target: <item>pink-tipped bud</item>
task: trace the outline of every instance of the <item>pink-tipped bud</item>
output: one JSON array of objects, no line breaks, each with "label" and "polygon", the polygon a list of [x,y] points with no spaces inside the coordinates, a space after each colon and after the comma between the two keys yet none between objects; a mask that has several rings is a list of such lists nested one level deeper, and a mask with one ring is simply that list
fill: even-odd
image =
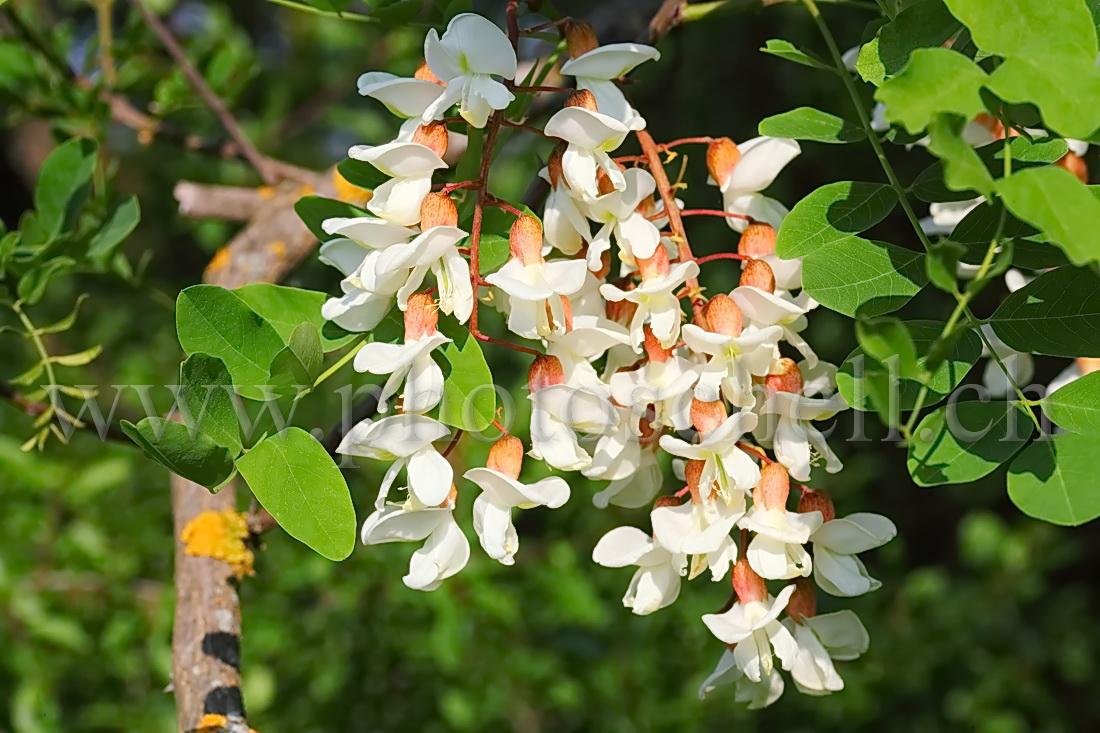
[{"label": "pink-tipped bud", "polygon": [[517,480],[521,471],[524,453],[522,442],[514,436],[504,435],[491,446],[486,463],[486,467]]},{"label": "pink-tipped bud", "polygon": [[664,348],[659,342],[648,323],[643,327],[643,345],[648,358],[652,362],[665,363],[671,356],[673,350]]},{"label": "pink-tipped bud", "polygon": [[559,359],[554,356],[539,354],[534,360],[529,368],[528,377],[529,392],[534,393],[546,387],[563,384],[565,380],[563,368]]},{"label": "pink-tipped bud", "polygon": [[775,293],[775,279],[774,274],[769,264],[763,260],[751,259],[744,263],[739,285],[744,286],[752,286],[769,293]]},{"label": "pink-tipped bud", "polygon": [[754,223],[746,227],[739,240],[738,249],[738,254],[756,258],[775,253],[777,232],[771,225],[764,223]]},{"label": "pink-tipped bud", "polygon": [[714,140],[708,146],[706,156],[707,167],[712,179],[720,186],[725,184],[742,154],[736,145],[731,139],[723,137]]},{"label": "pink-tipped bud", "polygon": [[441,158],[445,158],[448,150],[449,136],[445,123],[436,121],[425,125],[419,126],[413,134],[412,142],[417,143],[429,148]]},{"label": "pink-tipped bud", "polygon": [[524,265],[542,262],[543,258],[542,254],[543,238],[541,223],[534,216],[524,215],[516,219],[510,230],[509,243],[511,256]]},{"label": "pink-tipped bud", "polygon": [[426,293],[415,293],[409,296],[404,314],[405,342],[412,342],[437,333],[438,313],[436,304],[432,297]]},{"label": "pink-tipped bud", "polygon": [[570,94],[565,103],[564,107],[582,107],[591,111],[598,111],[596,99],[593,93],[588,90],[576,90]]},{"label": "pink-tipped bud", "polygon": [[453,201],[445,194],[436,192],[426,194],[421,205],[421,216],[420,227],[423,232],[435,227],[444,226],[456,227],[458,223],[458,211]]},{"label": "pink-tipped bud", "polygon": [[779,360],[780,373],[766,375],[765,382],[766,393],[769,397],[777,392],[787,392],[797,394],[801,394],[803,387],[803,377],[797,364],[790,358],[784,357]]},{"label": "pink-tipped bud", "polygon": [[807,578],[798,578],[795,582],[795,589],[788,602],[786,613],[797,623],[802,623],[804,619],[816,616],[816,592],[812,581]]},{"label": "pink-tipped bud", "polygon": [[752,493],[753,505],[760,509],[776,509],[785,510],[790,490],[789,476],[785,468],[780,463],[768,463],[761,468],[761,478]]},{"label": "pink-tipped bud", "polygon": [[706,435],[719,426],[725,421],[727,414],[725,403],[721,400],[709,402],[702,401],[693,397],[690,407],[690,413],[693,427],[702,435]]},{"label": "pink-tipped bud", "polygon": [[553,148],[547,161],[547,165],[551,186],[556,190],[564,180],[563,175],[563,157],[568,145],[564,142],[560,142]]},{"label": "pink-tipped bud", "polygon": [[565,36],[568,52],[572,60],[600,46],[594,28],[588,23],[583,21],[569,20],[560,25]]},{"label": "pink-tipped bud", "polygon": [[704,313],[708,327],[710,331],[732,337],[737,337],[741,335],[743,327],[743,315],[741,310],[731,298],[724,294],[718,294],[709,301],[704,309]]},{"label": "pink-tipped bud", "polygon": [[[605,312],[608,319],[621,325],[626,325],[630,323],[636,313],[638,305],[632,301],[624,299],[620,301],[606,301],[605,308]],[[633,289],[631,285],[623,290]]]},{"label": "pink-tipped bud", "polygon": [[739,602],[743,604],[766,601],[768,594],[764,579],[751,568],[746,557],[742,555],[734,565],[732,573],[732,584]]},{"label": "pink-tipped bud", "polygon": [[414,74],[414,78],[423,81],[428,81],[441,86],[446,86],[446,84],[435,75],[430,68],[426,60],[422,60],[419,65]]},{"label": "pink-tipped bud", "polygon": [[654,510],[667,507],[677,507],[683,505],[680,499],[674,496],[665,495],[657,498],[654,503],[652,509]]},{"label": "pink-tipped bud", "polygon": [[798,506],[798,513],[808,513],[816,511],[821,512],[824,522],[832,521],[836,517],[835,508],[831,499],[827,493],[823,490],[815,490],[804,487]]},{"label": "pink-tipped bud", "polygon": [[636,259],[643,283],[653,280],[663,278],[668,276],[670,271],[670,263],[667,250],[663,245],[658,245],[651,257],[647,258],[638,257]]},{"label": "pink-tipped bud", "polygon": [[1079,156],[1072,152],[1067,152],[1056,164],[1074,175],[1083,183],[1088,184],[1088,169],[1084,160]]}]

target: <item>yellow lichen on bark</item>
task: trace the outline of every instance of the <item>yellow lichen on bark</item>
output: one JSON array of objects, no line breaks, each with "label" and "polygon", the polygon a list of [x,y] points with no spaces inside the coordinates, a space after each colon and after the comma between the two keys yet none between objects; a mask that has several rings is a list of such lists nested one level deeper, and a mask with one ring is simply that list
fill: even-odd
[{"label": "yellow lichen on bark", "polygon": [[186,555],[215,558],[231,566],[238,578],[254,574],[254,554],[246,543],[249,533],[245,514],[231,510],[215,511],[201,512],[185,526],[180,536]]}]

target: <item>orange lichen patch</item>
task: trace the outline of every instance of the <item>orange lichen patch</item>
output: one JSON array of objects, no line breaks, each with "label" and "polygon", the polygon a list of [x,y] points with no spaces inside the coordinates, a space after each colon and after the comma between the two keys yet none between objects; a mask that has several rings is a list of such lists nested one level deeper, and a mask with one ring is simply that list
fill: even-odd
[{"label": "orange lichen patch", "polygon": [[270,242],[267,246],[267,248],[273,258],[277,260],[281,260],[286,257],[287,251],[285,242],[281,240],[277,240]]},{"label": "orange lichen patch", "polygon": [[[229,730],[230,722],[226,715],[206,713],[203,717],[196,728],[192,729],[191,733],[224,733]],[[259,733],[254,729],[249,727],[249,733]]]},{"label": "orange lichen patch", "polygon": [[369,202],[373,195],[371,191],[354,185],[345,178],[334,168],[332,178],[337,198],[342,201],[358,206],[362,206]]},{"label": "orange lichen patch", "polygon": [[186,555],[217,559],[231,566],[238,578],[254,574],[254,555],[245,542],[249,535],[246,515],[232,510],[215,511],[209,510],[199,514],[186,525],[180,535]]},{"label": "orange lichen patch", "polygon": [[231,260],[231,256],[227,248],[224,247],[217,251],[209,263],[205,271],[207,278],[211,275],[225,268]]}]

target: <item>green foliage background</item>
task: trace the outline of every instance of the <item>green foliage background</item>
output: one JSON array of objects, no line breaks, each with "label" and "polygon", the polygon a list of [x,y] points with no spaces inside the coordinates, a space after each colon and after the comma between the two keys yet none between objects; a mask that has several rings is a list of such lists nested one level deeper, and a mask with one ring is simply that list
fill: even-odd
[{"label": "green foliage background", "polygon": [[[1064,529],[1031,520],[1012,507],[1004,491],[1004,468],[974,484],[917,489],[908,477],[903,450],[869,417],[866,442],[835,442],[847,469],[824,480],[841,512],[881,512],[898,523],[899,537],[868,560],[883,589],[843,604],[861,615],[873,641],[862,661],[840,665],[847,689],[828,698],[805,698],[792,689],[769,710],[749,713],[734,705],[731,687],[698,702],[695,691],[723,650],[698,619],[726,601],[727,589],[696,579],[673,607],[648,618],[632,617],[619,603],[630,572],[598,568],[588,559],[595,542],[608,528],[646,521],[641,513],[591,508],[592,487],[572,476],[573,499],[563,509],[526,511],[517,523],[523,544],[514,569],[501,567],[475,550],[469,567],[433,594],[413,592],[400,584],[411,546],[358,547],[346,562],[332,564],[278,531],[268,536],[254,577],[243,584],[245,702],[259,731],[488,730],[741,731],[969,730],[993,733],[1085,730],[1100,720],[1100,700],[1091,690],[1100,672],[1095,563],[1100,543],[1095,527]],[[67,449],[53,442],[44,453],[21,453],[31,419],[0,405],[0,731],[27,733],[172,730],[171,678],[172,544],[167,475],[136,451],[79,434]],[[382,108],[354,93],[356,76],[369,68],[410,75],[419,60],[422,28],[388,28],[312,16],[258,1],[159,2],[186,48],[264,152],[316,169],[333,163],[354,143],[387,139],[396,126]],[[171,305],[178,290],[199,281],[204,265],[236,225],[181,219],[170,194],[177,179],[254,184],[248,167],[183,151],[164,141],[143,148],[129,130],[112,128],[107,138],[121,189],[139,196],[143,221],[123,250],[140,268],[133,285],[82,272],[53,280],[39,309],[42,322],[63,317],[79,293],[91,293],[78,329],[57,337],[59,353],[105,344],[105,352],[80,375],[85,384],[162,384],[172,381],[179,361]],[[658,141],[694,134],[752,138],[760,119],[804,104],[847,115],[839,88],[796,66],[757,52],[768,38],[787,37],[805,49],[821,46],[809,18],[796,6],[725,14],[680,28],[662,43],[663,61],[640,69],[630,93]],[[119,90],[150,103],[176,127],[217,139],[221,131],[134,13],[122,2],[115,13]],[[2,210],[9,227],[29,205],[33,179],[17,164],[40,129],[33,117],[49,117],[47,91],[29,90],[15,60],[19,45],[6,33],[2,46],[8,195]],[[789,204],[830,180],[882,178],[869,149],[805,144],[803,155],[780,177],[776,189]],[[87,3],[65,0],[41,3],[11,3],[36,18],[81,70],[87,65],[96,17]],[[605,41],[632,40],[654,8],[606,1],[558,6],[580,17],[618,14],[601,32]],[[854,346],[850,321],[822,309],[808,334],[825,358],[838,364]],[[498,192],[519,199],[536,162],[523,144],[512,144],[494,175]],[[827,9],[844,47],[861,42],[872,14],[857,6]],[[346,471],[360,519],[368,513],[380,475],[374,466]],[[698,254],[730,248],[732,235],[722,222],[691,222]],[[287,283],[332,290],[336,281],[330,269],[309,261]],[[86,103],[87,113],[52,120],[67,133],[104,127],[103,110]],[[7,374],[28,367],[19,339],[0,333],[0,359]],[[944,305],[924,292],[906,310],[914,318],[946,318]],[[921,150],[894,157],[904,180],[910,180],[933,159]],[[716,262],[705,273],[704,286],[727,289],[735,277],[733,264]],[[686,178],[693,196],[708,196],[699,159]],[[1005,293],[998,284],[982,295],[975,309],[988,314]],[[466,440],[458,465],[482,461],[485,445]],[[493,352],[495,374],[521,373],[525,365]],[[913,235],[892,219],[875,232],[893,242]],[[324,427],[338,400],[334,396],[304,423]],[[1039,358],[1039,382],[1059,371],[1064,361]],[[847,437],[859,415],[848,414],[837,431]],[[468,526],[470,497],[467,491],[457,514]],[[491,15],[504,3],[483,3]]]}]

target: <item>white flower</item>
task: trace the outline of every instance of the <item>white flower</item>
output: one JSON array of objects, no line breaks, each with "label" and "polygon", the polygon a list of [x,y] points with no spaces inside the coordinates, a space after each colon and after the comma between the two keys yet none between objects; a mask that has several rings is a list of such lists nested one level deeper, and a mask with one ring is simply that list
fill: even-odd
[{"label": "white flower", "polygon": [[768,326],[776,325],[782,328],[783,338],[801,353],[811,368],[817,364],[817,357],[810,345],[800,334],[807,326],[805,314],[819,305],[803,291],[798,297],[788,299],[753,286],[740,286],[731,291],[730,296],[741,310],[744,316],[755,328],[762,329]]},{"label": "white flower", "polygon": [[641,530],[633,527],[618,527],[605,534],[593,550],[593,561],[601,565],[614,568],[634,565],[638,567],[623,598],[623,605],[638,615],[647,615],[672,604],[679,595],[681,578],[686,570],[686,557],[669,553]]},{"label": "white flower", "polygon": [[425,506],[438,506],[446,500],[453,482],[453,470],[449,462],[435,450],[433,442],[446,437],[450,432],[448,428],[434,419],[419,414],[399,414],[376,421],[365,420],[352,427],[337,449],[337,453],[392,462],[383,479],[375,508],[381,510],[385,504],[386,497],[401,468],[407,468],[410,494]]},{"label": "white flower", "polygon": [[843,689],[843,681],[835,669],[833,660],[854,660],[866,651],[869,645],[869,638],[866,629],[852,610],[843,610],[833,613],[804,617],[799,624],[789,618],[782,623],[792,634],[798,646],[798,650],[794,665],[789,669],[797,687],[804,694],[823,695]]},{"label": "white flower", "polygon": [[[771,185],[778,173],[795,157],[800,153],[800,146],[796,141],[782,138],[757,137],[740,144],[738,148],[740,155],[725,181],[717,182],[723,195],[724,210],[728,213],[746,215],[757,221],[765,222],[777,229],[788,212],[785,206],[759,192]],[[727,218],[728,225],[737,231],[743,231],[749,225],[747,219]]]},{"label": "white flower", "polygon": [[896,527],[887,517],[870,513],[855,513],[843,518],[836,518],[826,522],[810,536],[814,557],[813,569],[815,581],[826,592],[832,595],[846,597],[857,596],[875,590],[881,586],[881,582],[871,577],[857,554],[883,545],[896,535]]},{"label": "white flower", "polygon": [[629,478],[638,470],[641,459],[641,451],[639,417],[628,408],[611,404],[611,408],[617,415],[617,426],[600,437],[592,454],[592,462],[582,470],[584,476],[597,480],[616,481]]},{"label": "white flower", "polygon": [[961,221],[975,208],[984,202],[985,198],[980,197],[956,202],[940,202],[929,204],[930,216],[921,219],[919,223],[923,231],[930,236],[950,234]]},{"label": "white flower", "polygon": [[460,322],[464,322],[469,318],[473,305],[473,290],[470,282],[469,267],[465,260],[459,253],[456,246],[468,234],[457,226],[433,226],[415,237],[410,243],[389,248],[382,253],[376,266],[376,271],[382,276],[393,276],[404,280],[397,293],[398,306],[404,311],[409,296],[420,288],[428,271],[432,271],[439,285],[440,297],[440,310],[448,314],[453,313]]},{"label": "white flower", "polygon": [[648,321],[661,346],[668,349],[675,344],[679,336],[682,317],[679,301],[674,293],[686,280],[698,276],[699,266],[693,261],[672,264],[667,275],[644,280],[633,290],[623,290],[609,283],[600,286],[600,292],[609,302],[626,300],[635,303],[637,307],[630,324],[631,341],[638,352],[644,336],[643,325]]},{"label": "white flower", "polygon": [[444,160],[427,146],[418,143],[397,141],[378,146],[355,146],[349,150],[349,157],[369,163],[392,179],[376,187],[366,208],[381,218],[398,225],[411,226],[419,223],[421,206],[425,197],[430,191],[433,171],[447,167]]},{"label": "white flower", "polygon": [[556,185],[546,167],[538,174],[551,184],[544,208],[543,217],[544,235],[546,243],[566,255],[575,255],[585,243],[591,240],[591,229],[585,216],[580,207],[580,203],[566,183],[559,179]]},{"label": "white flower", "polygon": [[784,336],[783,328],[776,325],[745,331],[738,337],[706,330],[694,324],[686,324],[682,330],[682,337],[688,348],[697,353],[711,355],[702,371],[696,389],[696,396],[705,401],[717,400],[720,395],[737,407],[750,407],[754,405],[755,399],[752,392],[753,376],[762,377],[768,374],[778,341]]},{"label": "white flower", "polygon": [[738,602],[726,613],[702,615],[702,620],[717,638],[727,644],[737,644],[733,651],[736,663],[748,679],[757,682],[772,672],[774,665],[772,651],[779,657],[782,668],[789,670],[795,662],[798,648],[792,635],[778,620],[796,586],[788,585],[773,599],[770,595],[761,601]]},{"label": "white flower", "polygon": [[605,508],[610,504],[625,508],[638,508],[650,503],[660,490],[664,480],[663,471],[657,459],[656,451],[652,449],[640,450],[640,457],[635,472],[625,478],[614,480],[604,489],[593,495],[593,504],[600,509]]},{"label": "white flower", "polygon": [[734,651],[727,649],[722,654],[714,670],[700,686],[698,694],[701,700],[720,685],[736,683],[735,702],[748,702],[747,708],[751,710],[765,708],[777,701],[784,691],[784,682],[781,674],[775,670],[764,676],[758,683],[748,680],[737,665]]},{"label": "white flower", "polygon": [[843,465],[827,444],[824,435],[808,421],[826,419],[849,407],[840,393],[826,399],[816,398],[780,391],[769,397],[759,411],[761,415],[775,415],[777,419],[761,422],[765,432],[770,432],[774,421],[774,433],[771,438],[777,460],[788,470],[792,478],[801,481],[809,480],[811,460],[811,447],[826,460],[826,470],[832,474],[842,469]]},{"label": "white flower", "polygon": [[670,426],[677,430],[685,430],[691,423],[689,411],[692,397],[691,387],[698,378],[699,368],[687,359],[679,356],[669,356],[665,361],[649,360],[636,370],[617,372],[611,376],[610,383],[611,394],[619,405],[633,408],[635,414],[644,418],[651,405],[654,411],[652,422],[654,426]]},{"label": "white flower", "polygon": [[645,61],[660,59],[660,54],[654,47],[632,43],[619,43],[597,47],[563,64],[559,73],[576,77],[577,88],[588,90],[593,93],[600,111],[618,120],[631,130],[645,129],[645,121],[629,103],[614,81]]},{"label": "white flower", "polygon": [[364,522],[361,534],[362,543],[369,545],[393,542],[416,542],[427,539],[424,545],[412,554],[408,573],[402,580],[411,589],[429,591],[438,588],[442,581],[456,574],[464,568],[470,557],[469,543],[453,517],[453,501],[442,507],[424,507],[411,494],[409,500],[403,504],[389,504],[371,514]]},{"label": "white flower", "polygon": [[756,533],[745,553],[753,570],[765,579],[786,579],[809,575],[812,567],[811,559],[803,545],[822,524],[821,512],[797,513],[791,512],[782,507],[765,507],[755,504],[739,522],[740,527]]},{"label": "white flower", "polygon": [[359,77],[357,81],[359,95],[372,97],[380,102],[394,115],[405,119],[420,118],[424,111],[434,103],[444,92],[444,87],[431,81],[413,78],[400,77],[386,72],[366,72]]},{"label": "white flower", "polygon": [[437,332],[400,344],[374,342],[363,345],[355,356],[354,365],[355,371],[390,375],[378,399],[378,412],[386,412],[388,399],[405,383],[402,408],[406,413],[424,413],[436,406],[442,397],[443,385],[443,373],[432,357],[433,350],[450,339]]},{"label": "white flower", "polygon": [[744,504],[743,492],[750,490],[760,481],[760,470],[756,463],[737,444],[744,434],[754,429],[759,418],[751,411],[739,411],[702,436],[698,443],[692,444],[671,435],[665,435],[660,438],[660,445],[667,453],[687,459],[704,461],[700,484],[707,487],[716,482],[725,501],[732,504],[740,497],[740,504]]},{"label": "white flower", "polygon": [[649,172],[640,168],[631,168],[623,173],[625,188],[608,193],[588,202],[586,207],[587,217],[602,225],[591,241],[587,254],[589,270],[597,271],[602,265],[602,255],[610,249],[612,234],[618,244],[621,260],[633,262],[638,258],[650,258],[660,243],[660,233],[657,227],[638,210],[639,205],[655,191],[655,181]]},{"label": "white flower", "polygon": [[715,582],[726,578],[730,567],[737,559],[737,545],[730,536],[730,532],[744,512],[743,494],[741,502],[729,504],[706,497],[697,503],[693,500],[677,506],[661,506],[650,512],[655,541],[674,555],[687,555],[694,556],[689,577],[694,578],[705,568],[709,567]]},{"label": "white flower", "polygon": [[617,164],[610,158],[609,153],[621,145],[629,131],[627,127],[613,117],[581,107],[565,107],[551,117],[543,130],[546,136],[563,140],[569,144],[562,158],[562,169],[566,184],[584,200],[589,201],[596,199],[599,195],[597,171],[604,170],[616,191],[623,190],[626,186],[624,175]]},{"label": "white flower", "polygon": [[588,272],[582,260],[570,260],[532,261],[525,264],[517,258],[512,258],[498,270],[484,278],[487,282],[504,291],[509,297],[508,329],[525,338],[543,338],[559,330],[564,330],[565,320],[564,306],[560,296],[569,296],[579,291],[584,284]]},{"label": "white flower", "polygon": [[457,103],[460,115],[474,127],[484,128],[492,111],[504,109],[516,98],[504,85],[491,77],[498,76],[507,79],[515,79],[517,64],[516,54],[508,38],[495,24],[483,17],[472,13],[455,15],[441,38],[434,29],[429,30],[425,40],[424,51],[425,58],[433,74],[447,85],[443,93],[422,112],[421,119],[423,124],[444,117],[447,109]]},{"label": "white flower", "polygon": [[518,536],[511,519],[511,510],[516,507],[525,509],[540,506],[557,509],[568,500],[570,493],[569,485],[561,477],[548,477],[530,484],[525,484],[499,471],[488,468],[473,468],[465,472],[464,477],[479,486],[483,490],[474,503],[474,526],[482,546],[488,555],[505,565],[514,565],[514,556],[518,548]]},{"label": "white flower", "polygon": [[[983,356],[990,357],[984,369],[982,382],[993,398],[1001,398],[1013,393],[1016,386],[1026,386],[1034,375],[1034,363],[1031,354],[1017,351],[1003,342],[988,323],[980,326],[983,337]],[[1000,363],[992,355],[999,357]],[[986,340],[990,346],[984,345]]]},{"label": "white flower", "polygon": [[622,326],[601,316],[585,315],[574,315],[572,322],[572,329],[564,333],[554,332],[546,336],[547,347],[546,351],[547,355],[557,357],[562,364],[566,384],[579,387],[605,388],[591,362],[601,356],[612,346],[629,344],[629,334]]}]

